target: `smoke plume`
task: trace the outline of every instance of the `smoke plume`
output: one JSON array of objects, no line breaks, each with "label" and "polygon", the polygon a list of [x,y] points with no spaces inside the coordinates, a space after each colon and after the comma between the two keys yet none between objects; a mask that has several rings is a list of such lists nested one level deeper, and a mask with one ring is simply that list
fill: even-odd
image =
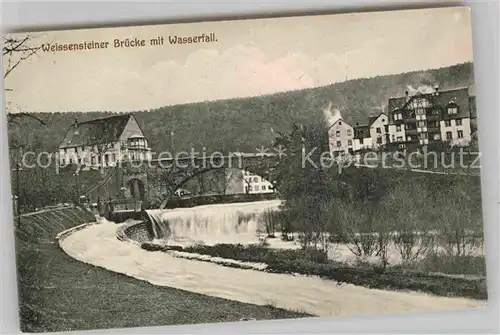
[{"label": "smoke plume", "polygon": [[412,86],[414,85],[409,85],[408,84],[407,89],[410,95],[413,95],[419,92],[423,94],[432,93],[435,91],[434,87],[433,87],[429,85],[422,85],[422,84],[417,87]]},{"label": "smoke plume", "polygon": [[342,119],[341,113],[339,109],[338,108],[334,108],[332,107],[332,103],[330,102],[328,106],[323,111],[325,119],[328,125],[329,126],[333,125],[337,120]]}]

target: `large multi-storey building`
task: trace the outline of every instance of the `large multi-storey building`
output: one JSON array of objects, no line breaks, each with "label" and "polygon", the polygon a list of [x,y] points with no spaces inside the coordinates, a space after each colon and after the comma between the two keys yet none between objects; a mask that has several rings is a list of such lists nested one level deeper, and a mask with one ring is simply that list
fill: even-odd
[{"label": "large multi-storey building", "polygon": [[[398,142],[408,144],[427,145],[431,143],[444,141],[454,145],[465,146],[471,141],[471,109],[470,104],[471,98],[468,93],[468,88],[463,88],[441,91],[437,85],[434,92],[430,93],[420,93],[410,96],[407,91],[404,97],[390,98],[388,106],[389,110],[389,131],[392,142]],[[396,132],[399,128],[400,132]]]},{"label": "large multi-storey building", "polygon": [[353,128],[340,117],[328,130],[330,150],[333,156],[366,150],[381,150],[389,146],[399,149],[404,149],[413,146],[419,147],[439,142],[448,142],[452,145],[466,146],[470,143],[475,127],[476,111],[475,96],[469,96],[469,88],[462,88],[440,91],[436,85],[433,93],[417,93],[410,96],[408,90],[403,97],[390,98],[388,105],[389,112],[379,114],[368,119],[368,124],[357,124]]},{"label": "large multi-storey building", "polygon": [[78,165],[82,165],[87,168],[96,167],[106,167],[115,166],[120,162],[130,160],[152,160],[152,153],[147,141],[135,118],[132,114],[122,114],[120,115],[83,122],[76,121],[68,130],[63,141],[59,147],[59,161],[60,165],[65,166],[74,164]]}]

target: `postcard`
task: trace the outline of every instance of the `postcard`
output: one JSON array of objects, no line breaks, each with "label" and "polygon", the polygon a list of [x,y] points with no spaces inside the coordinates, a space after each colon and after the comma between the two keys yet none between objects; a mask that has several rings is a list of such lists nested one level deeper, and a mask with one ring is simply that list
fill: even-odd
[{"label": "postcard", "polygon": [[486,273],[480,179],[481,175],[475,91],[470,8],[462,6],[437,8],[268,18],[15,33],[3,35],[4,76],[17,262],[21,330],[27,333],[319,317],[434,312],[483,307],[487,304]]}]

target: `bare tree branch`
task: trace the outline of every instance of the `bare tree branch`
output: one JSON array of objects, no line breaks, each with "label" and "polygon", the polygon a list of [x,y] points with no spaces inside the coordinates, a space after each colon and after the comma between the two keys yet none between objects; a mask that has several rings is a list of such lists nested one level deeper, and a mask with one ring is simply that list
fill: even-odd
[{"label": "bare tree branch", "polygon": [[3,55],[6,59],[6,68],[4,74],[4,79],[16,68],[23,62],[37,53],[41,48],[41,46],[34,46],[30,44],[31,36],[27,34],[23,39],[8,38],[4,38]]},{"label": "bare tree branch", "polygon": [[8,114],[8,124],[13,123],[20,124],[14,120],[21,117],[27,117],[32,118],[36,120],[42,124],[42,125],[46,125],[46,123],[44,121],[37,117],[33,115],[28,113],[21,112],[19,113],[12,113]]}]

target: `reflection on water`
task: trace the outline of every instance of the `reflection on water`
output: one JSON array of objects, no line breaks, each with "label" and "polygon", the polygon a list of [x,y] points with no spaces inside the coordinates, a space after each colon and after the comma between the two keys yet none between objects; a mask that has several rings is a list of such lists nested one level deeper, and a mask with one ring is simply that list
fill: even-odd
[{"label": "reflection on water", "polygon": [[157,242],[185,245],[189,244],[200,243],[211,245],[219,243],[238,243],[245,244],[259,242],[258,233],[263,230],[265,225],[262,220],[262,216],[266,211],[277,209],[282,202],[279,200],[244,203],[200,206],[193,208],[181,208],[163,211],[155,210],[147,211],[153,226],[154,237]]}]

